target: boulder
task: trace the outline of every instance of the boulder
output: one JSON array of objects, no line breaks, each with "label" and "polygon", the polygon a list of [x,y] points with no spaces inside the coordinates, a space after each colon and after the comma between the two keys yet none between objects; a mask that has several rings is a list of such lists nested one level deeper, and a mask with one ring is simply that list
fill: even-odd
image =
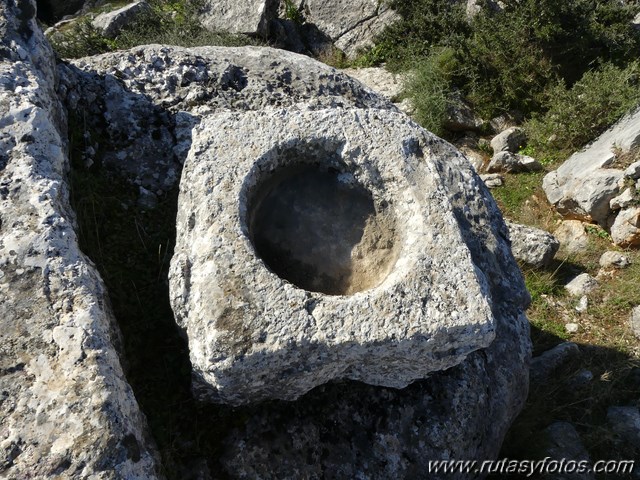
[{"label": "boulder", "polygon": [[635,196],[633,191],[630,187],[621,194],[614,198],[610,202],[610,209],[613,211],[617,210],[624,209],[632,205],[635,199]]},{"label": "boulder", "polygon": [[[448,199],[438,192],[438,184],[453,194],[457,186],[436,172],[446,159],[427,153],[439,141],[399,113],[368,110],[324,110],[296,113],[270,111],[209,117],[194,131],[193,144],[182,175],[177,224],[178,236],[170,274],[173,307],[178,323],[187,331],[195,376],[212,391],[203,397],[236,405],[274,398],[291,400],[328,381],[345,378],[400,389],[417,379],[460,363],[471,351],[486,347],[494,340],[495,328],[485,276],[475,269]],[[208,186],[222,182],[226,188],[212,191]]]},{"label": "boulder", "polygon": [[512,251],[516,259],[534,267],[541,268],[549,265],[553,259],[560,245],[557,239],[549,233],[543,230],[523,225],[507,222],[511,243]]},{"label": "boulder", "polygon": [[507,152],[516,153],[524,144],[526,140],[526,136],[523,130],[518,127],[512,127],[503,131],[491,140],[491,147],[493,148],[494,154],[501,152]]},{"label": "boulder", "polygon": [[447,130],[454,132],[476,132],[481,130],[485,122],[474,114],[472,107],[459,92],[456,92],[447,106],[443,123],[443,127]]},{"label": "boulder", "polygon": [[506,112],[494,118],[489,121],[489,125],[495,134],[498,134],[510,128],[515,127],[520,124],[524,121],[524,116],[520,112],[516,111],[509,111],[511,112]]},{"label": "boulder", "polygon": [[565,287],[565,288],[570,295],[577,297],[581,297],[588,294],[594,290],[598,285],[598,281],[587,273],[582,273],[571,280]]},{"label": "boulder", "polygon": [[354,78],[373,91],[382,96],[390,101],[395,102],[399,101],[403,88],[403,80],[400,75],[392,73],[381,67],[369,67],[367,68],[348,68],[341,71],[353,78]]},{"label": "boulder", "polygon": [[584,253],[589,244],[589,237],[585,230],[583,222],[576,220],[564,220],[557,229],[553,233],[560,243],[561,246],[564,251],[569,254],[577,254]]},{"label": "boulder", "polygon": [[636,180],[640,179],[640,161],[636,161],[626,168],[624,174],[628,177],[634,180]]},{"label": "boulder", "polygon": [[640,146],[640,108],[636,110],[623,118],[584,149],[575,153],[556,170],[546,175],[543,181],[543,187],[549,200],[562,215],[596,222],[605,227],[611,214],[609,201],[617,196],[620,189],[620,181],[624,176],[624,171],[612,168],[617,155],[624,154]]},{"label": "boulder", "polygon": [[125,378],[119,356],[120,336],[103,283],[94,266],[80,250],[75,229],[75,216],[69,204],[70,191],[67,181],[69,170],[66,115],[55,93],[56,76],[54,56],[35,20],[35,5],[29,1],[0,3],[3,21],[2,38],[3,57],[0,63],[0,109],[3,120],[0,127],[1,156],[0,161],[0,352],[0,422],[2,429],[0,440],[0,475],[4,478],[52,478],[151,479],[160,478],[157,454],[147,432],[146,421]]},{"label": "boulder", "polygon": [[640,245],[640,207],[632,207],[620,211],[611,227],[611,237],[614,243],[619,246],[624,248],[631,247],[636,247]]},{"label": "boulder", "polygon": [[530,172],[543,170],[542,166],[538,161],[531,157],[525,155],[517,154],[505,151],[501,151],[493,156],[487,168],[488,173],[504,172],[511,173]]},{"label": "boulder", "polygon": [[[206,413],[214,409],[215,449],[205,458],[199,457],[198,466],[215,457],[216,474],[229,478],[409,478],[422,476],[432,459],[461,458],[484,459],[497,457],[504,435],[524,404],[527,394],[530,351],[529,328],[524,312],[530,300],[506,239],[508,234],[496,204],[465,158],[449,145],[434,139],[429,155],[447,159],[433,178],[448,178],[459,189],[445,192],[478,275],[485,275],[490,289],[496,337],[489,347],[469,354],[460,364],[417,381],[402,390],[344,380],[320,385],[294,402],[271,401],[244,407],[197,407]],[[266,48],[213,48],[184,49],[175,47],[148,46],[60,65],[60,92],[71,110],[83,114],[90,127],[88,144],[100,151],[93,161],[109,158],[109,166],[152,192],[174,184],[193,141],[192,130],[206,117],[218,113],[234,118],[244,112],[258,117],[262,110],[284,109],[283,116],[293,116],[329,108],[338,110],[371,109],[364,118],[396,111],[392,104],[333,69],[302,56]],[[243,147],[252,142],[252,137],[242,138]],[[189,401],[180,408],[194,408]]]},{"label": "boulder", "polygon": [[215,32],[227,32],[240,34],[268,36],[269,24],[277,16],[278,0],[252,0],[246,1],[224,0],[204,0],[200,14],[200,22],[206,28]]},{"label": "boulder", "polygon": [[145,0],[141,0],[130,4],[110,12],[106,12],[99,15],[92,20],[91,25],[100,31],[102,35],[108,38],[115,38],[121,31],[121,30],[135,21],[143,14],[150,11],[149,5]]}]

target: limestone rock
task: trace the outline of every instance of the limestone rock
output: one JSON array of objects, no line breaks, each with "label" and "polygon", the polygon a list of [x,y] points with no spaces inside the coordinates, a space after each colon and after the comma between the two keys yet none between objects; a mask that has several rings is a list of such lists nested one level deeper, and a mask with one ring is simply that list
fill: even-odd
[{"label": "limestone rock", "polygon": [[373,39],[383,31],[388,26],[399,20],[400,17],[395,12],[384,5],[378,2],[379,7],[377,13],[374,17],[364,19],[360,22],[353,25],[353,27],[334,41],[335,46],[344,52],[348,58],[355,58],[360,50],[367,47],[373,46]]},{"label": "limestone rock", "polygon": [[538,161],[531,157],[525,155],[517,154],[505,151],[501,151],[493,156],[487,168],[488,173],[504,172],[513,173],[526,172],[530,172],[542,170],[542,166]]},{"label": "limestone rock", "polygon": [[619,269],[624,268],[630,265],[630,262],[628,257],[616,251],[607,251],[602,254],[599,260],[599,265],[604,269]]},{"label": "limestone rock", "polygon": [[565,287],[569,294],[573,296],[580,297],[588,294],[594,290],[598,285],[598,281],[587,273],[582,273],[570,281]]},{"label": "limestone rock", "polygon": [[636,161],[628,167],[626,168],[624,172],[625,176],[632,178],[633,180],[637,180],[640,179],[640,161]]},{"label": "limestone rock", "polygon": [[[294,403],[267,402],[244,425],[239,425],[224,439],[225,449],[221,452],[222,472],[233,478],[367,478],[378,480],[393,478],[420,478],[427,472],[429,460],[457,458],[484,460],[497,457],[506,429],[522,406],[526,397],[530,348],[527,319],[521,314],[527,293],[506,241],[507,235],[500,213],[485,187],[464,158],[446,143],[437,142],[431,145],[431,155],[449,159],[440,165],[443,176],[452,178],[452,183],[467,186],[461,191],[447,191],[474,262],[490,283],[496,321],[496,338],[488,348],[470,354],[459,366],[436,373],[401,390],[383,388],[352,382],[333,383],[318,387]],[[468,474],[450,476],[458,480],[468,479]]]},{"label": "limestone rock", "polygon": [[628,188],[621,194],[614,198],[610,202],[610,210],[617,210],[624,209],[632,205],[634,199],[634,195],[632,189]]},{"label": "limestone rock", "polygon": [[143,13],[150,11],[150,7],[145,0],[141,0],[130,4],[110,12],[104,12],[93,19],[91,23],[93,27],[101,31],[102,35],[108,38],[114,38],[119,34],[121,30],[134,21]]},{"label": "limestone rock", "polygon": [[226,32],[242,34],[267,36],[269,23],[277,15],[277,0],[250,0],[246,1],[224,0],[204,0],[200,18],[202,25],[209,30],[216,32]]},{"label": "limestone rock", "polygon": [[640,305],[633,308],[629,321],[631,329],[634,335],[640,340]]},{"label": "limestone rock", "polygon": [[640,108],[626,116],[584,149],[575,153],[556,170],[546,175],[543,182],[543,187],[549,200],[561,214],[598,222],[602,226],[606,226],[608,217],[610,216],[609,201],[617,195],[619,190],[619,181],[625,176],[623,171],[611,168],[618,152],[625,153],[640,145]]},{"label": "limestone rock", "polygon": [[400,75],[392,73],[381,67],[370,67],[366,68],[348,68],[341,71],[362,83],[367,87],[390,101],[395,102],[399,100],[403,87],[403,81]]},{"label": "limestone rock", "polygon": [[510,128],[515,127],[523,122],[524,116],[520,112],[516,111],[511,111],[502,114],[494,118],[489,121],[489,125],[492,129],[495,134],[498,134]]},{"label": "limestone rock", "polygon": [[560,344],[532,359],[530,376],[532,385],[539,385],[545,382],[550,378],[554,371],[570,360],[579,356],[580,352],[579,348],[574,342],[565,342]]},{"label": "limestone rock", "polygon": [[539,268],[549,265],[558,249],[560,244],[554,236],[543,230],[523,225],[507,222],[507,224],[512,245],[512,251],[515,258],[525,263],[533,266]]},{"label": "limestone rock", "polygon": [[554,235],[560,243],[563,250],[569,254],[575,254],[584,252],[588,246],[589,240],[588,236],[585,230],[583,222],[576,220],[564,220],[554,232]]},{"label": "limestone rock", "polygon": [[[461,188],[439,173],[444,159],[429,152],[440,141],[398,113],[372,110],[293,112],[268,111],[207,117],[194,131],[193,144],[181,179],[176,248],[171,267],[172,306],[179,324],[187,331],[195,376],[212,390],[201,397],[233,404],[248,403],[270,398],[291,400],[331,380],[346,378],[401,389],[413,381],[460,363],[471,351],[487,347],[494,339],[495,320],[491,312],[486,277],[476,269],[444,192]],[[225,185],[211,191],[209,185]]]},{"label": "limestone rock", "polygon": [[504,184],[504,177],[499,174],[485,174],[480,176],[480,177],[489,189],[500,187]]},{"label": "limestone rock", "polygon": [[620,211],[611,227],[611,237],[614,243],[619,246],[624,248],[631,247],[637,247],[640,243],[640,207],[632,207]]},{"label": "limestone rock", "polygon": [[511,127],[497,135],[491,140],[491,147],[493,148],[494,154],[501,152],[508,152],[515,153],[522,147],[525,142],[526,138],[524,131],[518,127]]},{"label": "limestone rock", "polygon": [[443,127],[448,130],[454,132],[469,132],[478,131],[484,126],[484,121],[475,115],[471,106],[464,98],[461,94],[457,93],[452,100],[447,106],[443,123]]},{"label": "limestone rock", "polygon": [[[219,47],[188,48],[157,46],[135,47],[127,52],[111,53],[77,60],[60,66],[60,93],[68,108],[82,117],[97,138],[88,138],[88,143],[101,148],[101,163],[107,168],[118,171],[149,191],[167,190],[177,183],[181,169],[191,144],[191,131],[201,116],[223,109],[240,110],[256,110],[269,106],[297,109],[342,108],[350,107],[396,109],[392,104],[339,71],[304,56],[276,49],[252,47],[231,48]],[[109,147],[99,146],[99,142],[106,143]]]},{"label": "limestone rock", "polygon": [[75,216],[69,204],[68,169],[65,114],[55,94],[55,58],[35,20],[35,3],[24,1],[1,3],[3,56],[0,62],[0,109],[3,120],[0,129],[0,215],[0,406],[0,475],[4,478],[49,478],[158,479],[157,456],[146,431],[146,421],[125,378],[116,348],[120,342],[118,328],[110,308],[104,285],[94,266],[81,252],[74,227]]}]

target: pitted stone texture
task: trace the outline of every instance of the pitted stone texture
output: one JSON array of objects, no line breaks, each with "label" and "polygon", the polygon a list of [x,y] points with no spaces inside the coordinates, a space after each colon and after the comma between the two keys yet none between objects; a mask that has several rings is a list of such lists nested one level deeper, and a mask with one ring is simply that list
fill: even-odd
[{"label": "pitted stone texture", "polygon": [[104,286],[94,266],[80,251],[74,227],[75,216],[69,205],[68,162],[66,155],[66,119],[55,93],[55,58],[33,18],[36,6],[28,1],[0,3],[3,56],[0,65],[0,146],[0,393],[0,477],[15,479],[38,478],[158,479],[156,455],[146,432],[145,420],[125,379],[114,344],[119,344],[119,332],[109,306]]},{"label": "pitted stone texture", "polygon": [[543,230],[537,228],[516,224],[511,222],[507,222],[512,246],[512,251],[515,258],[527,264],[540,268],[547,266],[550,264],[559,248],[560,244],[558,240],[551,234]]},{"label": "pitted stone texture", "polygon": [[[474,262],[490,282],[493,312],[497,323],[496,338],[489,347],[472,353],[459,365],[445,371],[432,373],[427,380],[420,380],[401,390],[372,386],[356,382],[337,382],[318,387],[295,402],[265,402],[245,424],[237,426],[224,440],[225,447],[221,453],[222,472],[231,478],[320,478],[385,480],[391,478],[423,478],[431,460],[458,458],[484,460],[497,458],[506,430],[522,407],[527,396],[530,354],[529,325],[523,313],[528,303],[528,294],[507,242],[507,232],[499,210],[489,192],[462,155],[445,142],[436,142],[430,146],[431,154],[448,160],[438,164],[438,174],[459,187],[446,191]],[[469,473],[450,474],[447,479],[469,480]]]},{"label": "pitted stone texture", "polygon": [[396,109],[393,105],[341,72],[305,56],[270,48],[249,47],[237,48],[213,47],[186,48],[151,45],[77,60],[59,67],[61,81],[59,92],[67,108],[83,120],[87,133],[87,161],[101,161],[105,167],[119,171],[135,183],[154,193],[167,190],[176,184],[191,142],[191,131],[201,116],[221,110],[257,110],[270,106],[293,109],[346,108],[350,107]]},{"label": "pitted stone texture", "polygon": [[[236,405],[268,398],[293,399],[330,380],[347,378],[371,384],[400,388],[435,371],[446,369],[461,362],[471,351],[488,346],[494,338],[494,322],[486,278],[473,263],[446,192],[461,188],[437,172],[441,163],[448,161],[431,153],[432,145],[442,142],[398,113],[370,110],[291,112],[280,110],[241,114],[221,114],[204,119],[194,133],[193,145],[183,171],[177,223],[178,237],[170,274],[172,305],[179,324],[186,330],[195,377],[211,387],[211,394],[199,389],[202,396]],[[255,192],[286,167],[307,163],[334,172],[348,184],[358,184],[370,192],[376,215],[363,219],[362,242],[352,245],[353,277],[359,261],[371,262],[365,271],[383,273],[366,291],[344,296],[327,295],[297,287],[272,273],[254,252],[250,215]],[[383,236],[366,244],[369,233],[382,230],[385,216],[394,218],[393,237]],[[316,229],[335,228],[340,219],[328,217]],[[382,258],[397,257],[394,262],[381,264],[374,258],[377,250]],[[290,208],[293,216],[300,204],[292,201]],[[282,258],[298,254],[282,251]],[[305,239],[289,238],[291,244]]]}]

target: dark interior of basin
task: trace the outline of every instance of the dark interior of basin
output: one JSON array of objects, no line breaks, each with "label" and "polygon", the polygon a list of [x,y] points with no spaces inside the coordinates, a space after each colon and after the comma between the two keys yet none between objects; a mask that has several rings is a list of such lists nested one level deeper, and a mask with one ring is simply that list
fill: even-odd
[{"label": "dark interior of basin", "polygon": [[358,184],[352,175],[332,168],[322,168],[316,165],[297,165],[284,167],[262,181],[254,195],[249,210],[249,233],[257,254],[272,271],[282,278],[303,289],[333,295],[346,295],[376,287],[387,277],[395,262],[395,227],[388,206],[376,206],[370,192]]}]

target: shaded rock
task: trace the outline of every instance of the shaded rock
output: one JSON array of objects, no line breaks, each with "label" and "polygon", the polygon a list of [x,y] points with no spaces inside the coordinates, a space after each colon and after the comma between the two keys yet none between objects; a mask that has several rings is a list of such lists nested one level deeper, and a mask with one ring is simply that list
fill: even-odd
[{"label": "shaded rock", "polygon": [[141,0],[130,4],[116,10],[109,12],[102,13],[92,20],[91,25],[95,28],[101,31],[102,35],[108,38],[114,38],[125,28],[140,17],[140,15],[150,11],[150,7],[145,0]]},{"label": "shaded rock", "polygon": [[516,127],[511,127],[497,135],[491,140],[491,147],[493,148],[494,154],[501,152],[508,152],[515,153],[524,145],[526,138],[524,131],[520,128]]},{"label": "shaded rock", "polygon": [[631,329],[634,335],[640,340],[640,305],[633,308],[629,321]]},{"label": "shaded rock", "polygon": [[620,211],[611,227],[611,237],[614,243],[619,246],[624,248],[631,247],[636,247],[640,245],[640,207],[632,207]]},{"label": "shaded rock", "polygon": [[465,100],[461,94],[456,94],[454,99],[447,106],[444,120],[443,121],[443,127],[448,130],[454,132],[478,131],[484,126],[484,122],[481,118],[476,117],[470,104]]},{"label": "shaded rock", "polygon": [[565,342],[558,345],[536,357],[531,360],[530,379],[532,385],[545,383],[549,380],[554,371],[572,359],[580,355],[580,351],[577,345],[572,342]]},{"label": "shaded rock", "polygon": [[619,193],[619,182],[625,174],[620,170],[611,168],[618,152],[626,153],[640,145],[640,108],[636,110],[623,118],[584,149],[575,153],[556,170],[546,175],[543,182],[543,187],[549,200],[562,215],[597,221],[602,227],[607,227],[607,220],[610,215],[609,201]]},{"label": "shaded rock", "polygon": [[634,201],[634,196],[633,192],[631,188],[624,190],[623,193],[614,198],[610,202],[610,210],[618,210],[626,208],[632,205]]},{"label": "shaded rock", "polygon": [[542,166],[538,161],[531,157],[519,154],[515,154],[507,151],[501,151],[493,156],[487,168],[488,173],[503,172],[514,173],[525,172],[529,172],[542,170]]},{"label": "shaded rock", "polygon": [[511,243],[512,251],[516,259],[533,266],[539,268],[549,265],[558,249],[560,244],[554,236],[547,232],[537,228],[516,224],[511,222],[507,222]]},{"label": "shaded rock", "polygon": [[479,176],[489,189],[500,187],[504,184],[504,177],[499,174],[484,174]]},{"label": "shaded rock", "polygon": [[[291,400],[330,380],[345,378],[400,389],[434,371],[443,370],[461,362],[472,351],[489,346],[495,335],[485,276],[476,274],[465,244],[455,242],[460,229],[445,196],[423,196],[424,188],[436,192],[435,180],[453,194],[457,187],[448,176],[433,177],[446,159],[427,153],[440,141],[396,112],[322,110],[300,114],[275,110],[249,115],[216,115],[195,129],[192,148],[183,172],[177,222],[179,233],[171,269],[172,304],[178,323],[187,331],[195,375],[211,387],[210,399],[233,404],[248,403],[270,398]],[[211,192],[208,186],[224,180],[226,189]],[[432,175],[424,175],[414,162],[426,163]],[[241,147],[248,136],[253,139],[248,150]],[[212,223],[208,218],[213,211],[221,212]],[[249,238],[257,251],[243,247]],[[333,225],[329,232],[320,227],[328,221]],[[239,202],[242,215],[238,218],[234,206]],[[403,321],[387,323],[392,316]],[[252,290],[271,293],[257,296]]]},{"label": "shaded rock", "polygon": [[554,235],[560,243],[563,250],[570,254],[583,253],[589,245],[589,239],[587,234],[585,231],[583,222],[576,220],[564,220],[554,232]]},{"label": "shaded rock", "polygon": [[38,0],[37,3],[37,18],[46,24],[50,25],[60,20],[65,16],[74,14],[81,10],[86,0]]},{"label": "shaded rock", "polygon": [[204,0],[202,9],[200,13],[200,22],[206,28],[214,32],[226,32],[242,34],[267,36],[270,21],[276,19],[278,0],[253,0],[240,2],[233,0]]},{"label": "shaded rock", "polygon": [[75,215],[69,204],[70,193],[67,178],[70,166],[66,153],[66,117],[54,91],[56,81],[54,55],[34,19],[35,5],[28,1],[1,3],[3,56],[0,62],[0,109],[3,120],[0,126],[0,138],[4,160],[0,168],[0,211],[3,219],[0,234],[0,364],[1,475],[5,478],[25,479],[30,478],[159,478],[158,458],[147,432],[146,422],[126,381],[116,348],[120,346],[119,330],[110,308],[104,285],[94,266],[80,250],[75,229]]},{"label": "shaded rock", "polygon": [[510,128],[515,127],[522,123],[524,119],[523,115],[519,112],[515,111],[506,112],[494,118],[489,121],[489,125],[495,134],[498,134]]},{"label": "shaded rock", "polygon": [[640,161],[636,161],[628,167],[626,168],[624,172],[625,176],[632,178],[633,180],[637,180],[640,179]]},{"label": "shaded rock", "polygon": [[[573,425],[567,422],[555,422],[544,430],[547,441],[547,447],[543,456],[559,461],[572,461],[579,462],[581,461],[590,462],[590,458],[588,453],[581,440],[580,436]],[[575,473],[555,472],[552,477],[555,480],[588,480],[595,479],[595,475],[591,472],[581,473]]]},{"label": "shaded rock", "polygon": [[604,269],[619,269],[624,268],[630,265],[630,262],[628,257],[616,251],[607,251],[602,254],[599,260],[599,265]]},{"label": "shaded rock", "polygon": [[590,385],[594,378],[593,374],[590,370],[582,369],[567,380],[567,386],[572,389],[581,389],[585,388]]},{"label": "shaded rock", "polygon": [[[484,159],[483,155],[474,150],[467,147],[460,147],[460,151],[465,155],[476,172],[480,172],[483,168],[484,164]],[[492,177],[496,174],[488,174],[490,175],[485,175],[485,177]],[[493,188],[492,187],[487,184],[488,188]],[[499,174],[497,177],[502,178]],[[502,185],[501,182],[497,187]]]},{"label": "shaded rock", "polygon": [[587,273],[582,273],[570,281],[565,287],[569,294],[573,296],[580,296],[586,295],[593,291],[598,285],[598,281]]},{"label": "shaded rock", "polygon": [[613,432],[619,437],[620,441],[625,443],[636,451],[640,451],[640,411],[637,407],[623,406],[612,406],[607,411],[607,420]]}]

